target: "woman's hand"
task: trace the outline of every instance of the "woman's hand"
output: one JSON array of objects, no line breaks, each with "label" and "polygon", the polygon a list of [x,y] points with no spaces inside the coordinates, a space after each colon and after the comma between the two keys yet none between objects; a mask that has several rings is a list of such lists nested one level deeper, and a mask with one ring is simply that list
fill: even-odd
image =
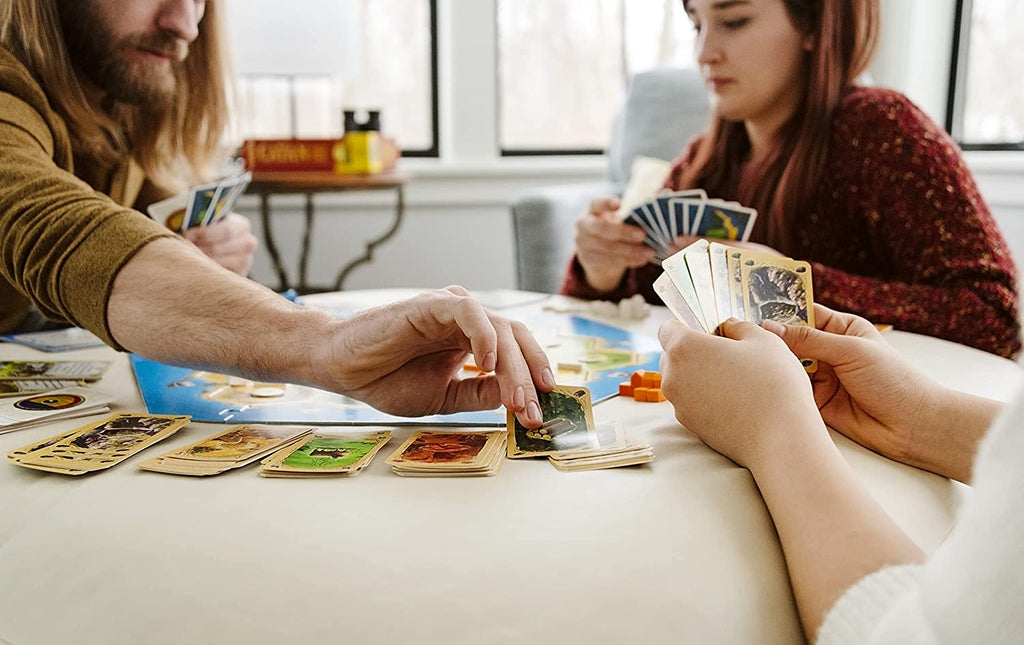
[{"label": "woman's hand", "polygon": [[674,320],[661,326],[659,337],[666,352],[662,360],[662,390],[675,409],[677,419],[712,448],[751,470],[762,462],[799,439],[799,433],[826,433],[815,404],[811,387],[801,363],[777,336],[751,323],[730,319],[721,325],[723,337],[692,330]]},{"label": "woman's hand", "polygon": [[615,214],[621,203],[617,197],[602,197],[592,200],[589,212],[576,222],[576,256],[584,272],[588,284],[597,291],[607,292],[619,285],[626,270],[642,266],[654,260],[656,255],[655,250],[645,245],[646,234],[641,228],[623,223]]}]

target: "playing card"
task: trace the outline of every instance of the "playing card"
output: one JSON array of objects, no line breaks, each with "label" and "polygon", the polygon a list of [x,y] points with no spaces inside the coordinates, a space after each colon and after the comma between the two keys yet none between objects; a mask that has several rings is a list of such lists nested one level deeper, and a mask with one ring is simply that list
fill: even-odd
[{"label": "playing card", "polygon": [[720,323],[731,317],[739,317],[732,309],[732,299],[730,291],[727,255],[731,247],[714,242],[709,244],[708,249],[715,301]]},{"label": "playing card", "polygon": [[731,301],[731,305],[732,315],[738,319],[742,320],[746,320],[746,313],[742,283],[741,264],[742,250],[733,248],[727,252],[727,265],[729,280],[729,290]]},{"label": "playing card", "polygon": [[110,365],[110,361],[0,361],[0,380],[41,380],[45,379],[62,380],[78,380],[93,381],[98,380]]},{"label": "playing card", "polygon": [[238,198],[244,191],[251,181],[251,173],[246,172],[241,174],[227,179],[222,182],[222,191],[214,201],[214,206],[210,215],[207,219],[206,224],[215,224],[229,214]]},{"label": "playing card", "polygon": [[48,392],[55,390],[84,386],[84,381],[72,380],[19,380],[15,381],[0,381],[0,398]]},{"label": "playing card", "polygon": [[668,161],[641,156],[636,156],[633,162],[629,181],[621,200],[621,206],[617,213],[620,219],[623,219],[637,207],[653,198],[662,187],[667,179],[671,169],[671,165]]},{"label": "playing card", "polygon": [[708,251],[709,245],[708,241],[701,238],[682,250],[683,255],[708,330],[713,333],[718,329],[721,319],[717,311],[710,261]]},{"label": "playing card", "polygon": [[164,225],[166,228],[179,233],[183,230],[183,226],[189,202],[190,193],[182,193],[182,194],[174,196],[152,204],[146,209],[153,220]]},{"label": "playing card", "polygon": [[72,418],[105,412],[113,398],[105,393],[80,387],[76,387],[39,394],[34,394],[0,401],[0,434],[62,419]]},{"label": "playing card", "polygon": [[646,209],[641,205],[628,214],[622,222],[641,228],[646,234],[645,244],[659,252],[663,251],[665,247],[659,231],[649,219]]},{"label": "playing card", "polygon": [[507,424],[508,439],[507,444],[508,456],[512,458],[544,456],[563,451],[597,447],[590,393],[587,388],[580,386],[558,386],[551,392],[538,392],[543,421],[538,429],[528,429],[521,425],[512,411],[508,411]]},{"label": "playing card", "polygon": [[280,450],[263,460],[260,474],[265,477],[328,476],[346,476],[356,474],[370,463],[379,450],[389,441],[392,435],[390,430],[372,433],[335,435],[316,433],[306,439],[302,444]]},{"label": "playing card", "polygon": [[185,213],[181,227],[181,232],[198,226],[205,220],[207,212],[211,205],[220,185],[219,182],[195,187],[189,191],[188,200]]},{"label": "playing card", "polygon": [[702,331],[704,330],[703,323],[694,312],[679,291],[667,273],[662,273],[653,284],[655,291],[675,317],[692,329]]},{"label": "playing card", "polygon": [[311,427],[301,426],[275,426],[251,424],[239,425],[190,445],[136,464],[140,469],[171,474],[194,476],[214,475],[252,463],[278,450],[303,441],[315,430]]},{"label": "playing card", "polygon": [[706,332],[712,331],[707,326],[706,320],[685,260],[685,249],[665,259],[662,263],[662,267],[696,318],[699,323],[699,328]]},{"label": "playing card", "polygon": [[416,432],[400,445],[386,461],[397,474],[439,473],[454,474],[493,474],[504,457],[503,450],[505,435],[503,431],[469,432],[459,432],[426,430]]},{"label": "playing card", "polygon": [[726,203],[720,200],[708,200],[701,211],[693,234],[703,237],[747,241],[757,215],[756,210]]},{"label": "playing card", "polygon": [[671,219],[670,223],[676,237],[685,235],[689,235],[687,208],[687,200],[676,198],[670,198],[669,203]]},{"label": "playing card", "polygon": [[2,340],[9,342],[31,347],[46,352],[55,352],[76,350],[103,346],[106,344],[91,332],[75,327],[70,327],[64,329],[21,333],[0,336]]},{"label": "playing card", "polygon": [[[746,315],[749,321],[759,325],[765,320],[772,320],[784,324],[798,324],[814,327],[813,290],[810,265],[806,262],[765,254],[744,251],[741,255],[741,276]],[[801,359],[805,367],[812,372],[816,370],[816,361]]]},{"label": "playing card", "polygon": [[153,444],[175,433],[189,421],[189,416],[149,415],[129,413],[119,413],[102,420],[82,426],[41,448],[36,444],[20,449],[15,463],[25,467],[43,469],[77,475],[112,467]]}]

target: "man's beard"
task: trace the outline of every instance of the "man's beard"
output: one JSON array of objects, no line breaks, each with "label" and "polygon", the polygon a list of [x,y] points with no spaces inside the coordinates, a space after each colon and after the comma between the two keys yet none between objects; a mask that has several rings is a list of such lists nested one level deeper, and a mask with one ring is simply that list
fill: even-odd
[{"label": "man's beard", "polygon": [[[177,87],[177,74],[187,53],[187,45],[178,38],[166,32],[136,35],[116,40],[107,27],[92,9],[93,0],[71,0],[58,3],[64,37],[72,63],[77,71],[105,93],[107,99],[154,108],[163,106],[172,101]],[[170,55],[171,66],[151,65],[132,59],[131,54],[139,48]]]}]

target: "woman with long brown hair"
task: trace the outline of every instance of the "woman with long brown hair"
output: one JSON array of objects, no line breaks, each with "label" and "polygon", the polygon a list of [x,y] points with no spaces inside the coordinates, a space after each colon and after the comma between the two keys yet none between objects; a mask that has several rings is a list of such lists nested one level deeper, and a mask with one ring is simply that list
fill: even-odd
[{"label": "woman with long brown hair", "polygon": [[[683,0],[697,33],[697,58],[711,97],[713,116],[707,131],[691,142],[675,162],[665,188],[703,188],[712,196],[740,202],[759,211],[750,241],[812,264],[816,301],[904,330],[942,337],[1008,357],[1020,350],[1015,268],[1008,249],[954,142],[901,93],[856,85],[870,61],[878,35],[879,0]],[[597,199],[577,225],[577,251],[562,289],[567,295],[615,300],[640,292],[651,302],[660,302],[651,286],[661,269],[653,264],[654,251],[642,245],[642,231],[621,224],[613,215],[619,200],[611,197]]]}]

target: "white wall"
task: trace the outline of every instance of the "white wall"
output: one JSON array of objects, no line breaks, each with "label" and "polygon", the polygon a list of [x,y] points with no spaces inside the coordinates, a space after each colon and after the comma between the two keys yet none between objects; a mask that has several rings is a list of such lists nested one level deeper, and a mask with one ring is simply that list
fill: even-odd
[{"label": "white wall", "polygon": [[[474,290],[515,287],[514,251],[509,206],[516,197],[540,186],[599,181],[604,177],[604,160],[599,158],[500,159],[497,149],[494,0],[439,0],[439,50],[442,141],[442,159],[402,161],[404,168],[416,175],[407,192],[407,219],[395,238],[378,248],[374,261],[351,274],[345,288],[400,287],[433,287],[459,282]],[[883,0],[882,42],[871,72],[876,83],[904,91],[940,124],[944,120],[954,0]],[[393,213],[389,194],[363,193],[319,198],[308,282],[315,285],[329,284],[342,264],[361,254],[365,240],[386,230]],[[1016,257],[1024,265],[1024,153],[973,153],[967,155],[968,162]],[[300,199],[280,196],[275,201],[273,220],[278,246],[296,280],[302,220]],[[277,284],[266,253],[262,250],[254,269],[255,278],[272,286]],[[240,209],[259,227],[255,198],[243,198]]]}]

